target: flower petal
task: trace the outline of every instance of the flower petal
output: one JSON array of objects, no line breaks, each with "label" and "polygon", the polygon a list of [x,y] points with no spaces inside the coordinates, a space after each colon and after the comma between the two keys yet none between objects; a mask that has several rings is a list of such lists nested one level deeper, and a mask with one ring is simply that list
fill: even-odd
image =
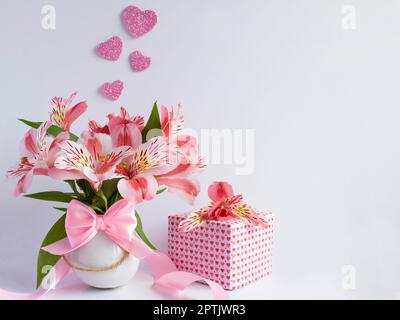
[{"label": "flower petal", "polygon": [[85,175],[85,179],[90,183],[93,189],[97,192],[99,189],[102,181],[106,180],[105,178],[100,175],[97,174],[92,168],[86,167],[84,168],[83,169],[83,174]]},{"label": "flower petal", "polygon": [[83,102],[80,102],[71,108],[66,111],[65,116],[65,120],[64,129],[68,131],[73,123],[74,122],[76,121],[78,117],[82,115],[87,109],[88,107],[86,101],[81,101]]},{"label": "flower petal", "polygon": [[196,173],[202,169],[204,169],[203,168],[202,164],[191,164],[180,164],[171,170],[163,174],[156,175],[159,177],[164,178],[184,178]]},{"label": "flower petal", "polygon": [[140,130],[135,124],[131,123],[129,124],[122,124],[117,126],[111,131],[111,135],[113,143],[113,145],[117,147],[122,146],[130,146],[134,148],[138,147],[142,142],[142,135]]},{"label": "flower petal", "polygon": [[136,178],[142,189],[143,195],[143,199],[145,200],[149,200],[153,199],[157,192],[159,186],[157,181],[154,176],[150,175],[140,175],[136,177]]},{"label": "flower petal", "polygon": [[165,136],[168,136],[168,131],[169,115],[168,110],[166,106],[162,105],[161,107],[160,114],[160,118],[161,128]]},{"label": "flower petal", "polygon": [[56,180],[70,180],[85,179],[86,177],[81,170],[70,170],[60,169],[53,167],[48,170],[48,176]]},{"label": "flower petal", "polygon": [[129,146],[120,146],[122,147],[115,148],[104,156],[103,163],[98,169],[98,173],[102,174],[118,165],[122,160],[132,155],[133,151],[131,147]]},{"label": "flower petal", "polygon": [[165,136],[171,139],[175,139],[183,128],[184,122],[184,118],[180,113],[182,106],[178,104],[178,109],[175,115],[173,107],[169,113],[168,110],[165,106],[161,106],[161,128],[163,132],[164,136]]},{"label": "flower petal", "polygon": [[91,155],[94,161],[97,161],[101,155],[105,155],[112,150],[112,142],[110,136],[106,134],[102,133],[96,133],[90,130],[87,130],[82,133],[79,141],[78,142],[85,146]]},{"label": "flower petal", "polygon": [[124,199],[127,199],[135,203],[140,203],[142,198],[140,197],[141,192],[139,187],[135,180],[133,180],[121,179],[118,183],[117,187],[119,192]]},{"label": "flower petal", "polygon": [[95,133],[99,133],[110,134],[110,129],[109,131],[108,125],[102,126],[99,125],[96,121],[92,120],[90,121],[89,122],[89,127],[91,131]]},{"label": "flower petal", "polygon": [[52,168],[54,167],[54,163],[61,151],[60,144],[61,144],[66,141],[69,140],[69,133],[67,132],[63,132],[59,134],[58,134],[56,138],[54,139],[50,145],[47,156],[46,161],[48,168]]},{"label": "flower petal", "polygon": [[201,209],[196,211],[189,214],[185,219],[180,222],[177,228],[178,233],[179,232],[188,232],[193,229],[201,225],[206,221],[205,216],[207,214],[208,208],[203,208]]},{"label": "flower petal", "polygon": [[142,137],[141,132],[144,127],[144,117],[138,116],[131,118],[127,110],[122,106],[120,110],[120,115],[111,114],[108,116],[109,120],[108,126],[110,133],[112,137],[114,146],[122,146],[126,145],[130,146],[134,148],[138,147],[142,142]]},{"label": "flower petal", "polygon": [[34,172],[33,170],[29,170],[31,171],[27,171],[24,175],[22,175],[18,182],[13,194],[17,197],[18,196],[22,194],[27,192],[31,184],[33,179]]},{"label": "flower petal", "polygon": [[174,158],[173,153],[177,151],[173,145],[169,145],[167,140],[163,137],[159,136],[151,139],[134,150],[129,166],[129,170],[133,175],[137,175],[142,173],[154,175],[158,174],[162,174],[166,172],[170,171],[174,168],[174,164],[170,164],[169,160]]},{"label": "flower petal", "polygon": [[238,218],[242,220],[246,223],[252,225],[257,225],[263,227],[268,227],[269,225],[267,220],[263,214],[245,203],[240,202],[231,206],[231,213]]},{"label": "flower petal", "polygon": [[200,185],[196,178],[168,178],[156,177],[159,184],[167,186],[169,191],[175,193],[179,196],[186,202],[191,205],[193,205],[195,199],[198,195],[200,191]]},{"label": "flower petal", "polygon": [[156,194],[158,188],[158,184],[156,179],[152,176],[148,175],[141,175],[129,180],[125,179],[121,179],[118,183],[118,189],[123,198],[127,199],[136,203],[140,203],[145,200],[149,200],[153,199]]},{"label": "flower petal", "polygon": [[234,196],[233,188],[232,187],[229,183],[225,182],[214,182],[209,186],[208,190],[208,194],[211,200],[216,202],[218,201],[222,201],[233,196]]},{"label": "flower petal", "polygon": [[72,102],[76,97],[78,93],[77,91],[74,91],[67,100],[66,98],[65,101],[65,102],[67,106],[70,106]]},{"label": "flower petal", "polygon": [[22,141],[21,140],[20,150],[20,154],[24,156],[35,157],[40,151],[38,144],[38,137],[37,130],[39,129],[30,128],[25,134]]},{"label": "flower petal", "polygon": [[73,141],[68,140],[59,144],[60,147],[64,154],[60,156],[55,160],[54,165],[57,169],[72,170],[81,170],[86,167],[94,168],[94,164],[91,155],[87,149],[81,144],[77,143]]}]

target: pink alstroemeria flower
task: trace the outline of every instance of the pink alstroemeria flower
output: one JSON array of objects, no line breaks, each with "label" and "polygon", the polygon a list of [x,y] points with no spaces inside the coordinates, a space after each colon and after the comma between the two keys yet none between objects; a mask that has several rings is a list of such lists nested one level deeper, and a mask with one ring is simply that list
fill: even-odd
[{"label": "pink alstroemeria flower", "polygon": [[232,186],[226,182],[215,182],[208,188],[208,195],[212,201],[208,207],[202,208],[190,214],[185,220],[181,221],[178,227],[178,231],[183,232],[187,232],[199,226],[209,220],[223,221],[238,218],[248,224],[261,226],[263,227],[267,227],[268,223],[263,214],[256,209],[242,202],[243,198],[242,195],[235,195]]},{"label": "pink alstroemeria flower", "polygon": [[56,169],[49,172],[53,178],[65,180],[70,179],[85,179],[89,181],[95,191],[98,191],[103,181],[111,179],[115,177],[115,167],[125,158],[132,155],[132,148],[128,146],[113,148],[110,136],[105,134],[97,133],[91,131],[87,131],[82,134],[81,138],[78,142],[66,141],[60,144],[62,155],[57,158],[54,165]]},{"label": "pink alstroemeria flower", "polygon": [[114,146],[130,146],[134,148],[138,147],[142,142],[142,136],[141,132],[144,127],[144,118],[140,116],[131,117],[125,108],[121,106],[120,111],[120,115],[111,114],[108,116],[109,120],[107,127],[108,127]]},{"label": "pink alstroemeria flower", "polygon": [[168,187],[168,191],[176,194],[183,200],[189,204],[193,205],[196,198],[200,192],[200,184],[196,178],[192,175],[205,166],[201,163],[193,164],[180,164],[174,168],[174,169],[163,174],[157,175],[155,177],[158,183]]},{"label": "pink alstroemeria flower", "polygon": [[51,101],[51,106],[52,108],[50,112],[50,119],[52,124],[59,127],[65,131],[69,131],[72,124],[75,120],[87,110],[87,106],[86,101],[80,102],[71,108],[70,106],[73,100],[76,96],[78,92],[74,92],[70,97],[66,99],[61,97],[54,97]]},{"label": "pink alstroemeria flower", "polygon": [[175,193],[179,196],[186,202],[193,205],[195,199],[198,195],[200,191],[200,184],[194,175],[205,167],[204,160],[199,156],[198,149],[198,143],[195,137],[188,135],[182,135],[181,132],[183,128],[184,120],[183,116],[180,113],[182,106],[178,104],[178,110],[175,114],[173,107],[170,112],[165,106],[161,107],[161,127],[165,138],[169,140],[170,144],[174,144],[177,147],[175,163],[178,164],[170,171],[164,174],[155,176],[159,184],[167,186],[169,191]]},{"label": "pink alstroemeria flower", "polygon": [[59,152],[58,143],[64,141],[69,138],[69,133],[61,133],[54,139],[49,148],[48,149],[46,140],[47,134],[47,129],[52,125],[49,121],[41,124],[41,126],[37,129],[30,129],[25,135],[21,144],[21,159],[18,168],[9,170],[7,174],[9,176],[15,176],[20,178],[14,191],[14,195],[18,196],[23,193],[26,193],[30,186],[34,175],[47,175],[49,168],[53,167],[55,158]]},{"label": "pink alstroemeria flower", "polygon": [[183,128],[184,122],[184,117],[180,114],[182,107],[183,106],[179,104],[177,109],[178,109],[176,113],[175,113],[173,106],[169,112],[167,106],[162,106],[161,109],[161,120],[160,118],[161,125],[161,129],[163,132],[164,136],[170,138],[168,139],[172,140],[176,139],[178,135]]},{"label": "pink alstroemeria flower", "polygon": [[123,198],[139,203],[145,200],[151,200],[156,194],[159,184],[154,176],[158,174],[162,174],[171,170],[174,165],[169,163],[169,158],[173,158],[174,148],[169,146],[166,139],[163,137],[156,137],[141,145],[133,151],[133,155],[129,157],[117,167],[116,172],[121,179],[118,184],[118,189]]}]

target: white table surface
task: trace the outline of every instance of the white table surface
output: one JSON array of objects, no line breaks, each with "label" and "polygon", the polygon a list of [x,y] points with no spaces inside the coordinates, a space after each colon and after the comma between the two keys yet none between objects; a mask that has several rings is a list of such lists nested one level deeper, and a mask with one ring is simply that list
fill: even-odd
[{"label": "white table surface", "polygon": [[[126,285],[122,287],[114,289],[98,289],[90,287],[84,284],[71,272],[57,287],[41,299],[48,300],[84,300],[105,299],[116,300],[120,299],[127,300],[152,300],[175,299],[211,299],[212,295],[208,287],[202,284],[193,284],[179,295],[172,295],[162,290],[152,286],[152,278],[148,269],[144,265],[138,272],[134,278]],[[345,290],[341,288],[333,286],[333,282],[326,276],[313,277],[296,282],[288,282],[276,275],[271,276],[261,279],[245,287],[232,291],[228,291],[230,299],[261,299],[266,300],[285,299],[367,299],[372,297],[379,298],[368,293],[356,290]],[[400,294],[396,296],[392,298],[399,298]],[[14,288],[7,288],[11,290]]]}]

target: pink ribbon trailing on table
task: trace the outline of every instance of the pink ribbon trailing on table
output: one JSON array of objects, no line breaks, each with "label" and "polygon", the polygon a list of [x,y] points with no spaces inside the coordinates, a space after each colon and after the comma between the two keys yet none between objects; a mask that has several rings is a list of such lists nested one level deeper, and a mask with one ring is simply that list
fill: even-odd
[{"label": "pink ribbon trailing on table", "polygon": [[243,221],[247,224],[264,227],[268,227],[268,222],[261,212],[247,204],[243,203],[243,195],[235,195],[232,186],[226,182],[213,182],[208,189],[208,195],[212,202],[207,206],[189,214],[185,219],[181,221],[178,227],[178,232],[188,232],[197,227],[210,220],[219,221],[224,221],[234,219],[239,219]]},{"label": "pink ribbon trailing on table", "polygon": [[[93,209],[82,203],[76,200],[71,201],[68,206],[66,217],[65,226],[67,237],[50,245],[43,247],[42,249],[54,255],[63,255],[71,252],[83,246],[95,237],[98,232],[103,232],[113,241],[126,251],[137,258],[148,262],[151,268],[154,279],[154,285],[166,288],[173,291],[178,292],[184,289],[191,284],[198,281],[203,281],[209,286],[213,293],[213,298],[219,300],[228,298],[227,294],[221,286],[214,282],[194,274],[187,272],[177,270],[174,264],[169,257],[162,253],[152,250],[141,240],[134,233],[136,223],[135,212],[133,203],[123,199],[117,202],[110,207],[104,215],[97,215]],[[31,300],[39,298],[55,287],[67,274],[70,268],[64,259],[60,259],[41,283],[45,283],[49,275],[53,276],[51,285],[47,288],[42,287],[30,294],[23,294],[10,292],[0,289],[0,298],[5,299],[27,299]]]}]

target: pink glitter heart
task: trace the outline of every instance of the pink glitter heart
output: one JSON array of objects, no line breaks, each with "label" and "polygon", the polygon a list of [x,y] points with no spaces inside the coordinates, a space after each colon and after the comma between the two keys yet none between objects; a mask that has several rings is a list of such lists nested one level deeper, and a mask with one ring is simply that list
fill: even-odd
[{"label": "pink glitter heart", "polygon": [[137,38],[145,34],[151,30],[155,26],[157,22],[157,16],[155,12],[151,10],[146,10],[142,11],[137,7],[133,6],[129,6],[123,10],[122,17],[123,22],[127,30],[132,36],[132,37]]},{"label": "pink glitter heart", "polygon": [[101,43],[97,45],[95,51],[96,49],[97,54],[104,58],[108,60],[115,61],[120,57],[122,50],[122,48],[123,44],[121,38],[117,36],[114,36],[106,41]]},{"label": "pink glitter heart", "polygon": [[130,56],[130,64],[133,70],[133,71],[138,72],[142,71],[146,69],[150,66],[151,62],[151,58],[143,55],[140,51],[134,51]]},{"label": "pink glitter heart", "polygon": [[111,83],[104,83],[102,86],[102,91],[104,95],[112,100],[117,100],[120,96],[124,88],[124,84],[121,80],[117,80]]}]

